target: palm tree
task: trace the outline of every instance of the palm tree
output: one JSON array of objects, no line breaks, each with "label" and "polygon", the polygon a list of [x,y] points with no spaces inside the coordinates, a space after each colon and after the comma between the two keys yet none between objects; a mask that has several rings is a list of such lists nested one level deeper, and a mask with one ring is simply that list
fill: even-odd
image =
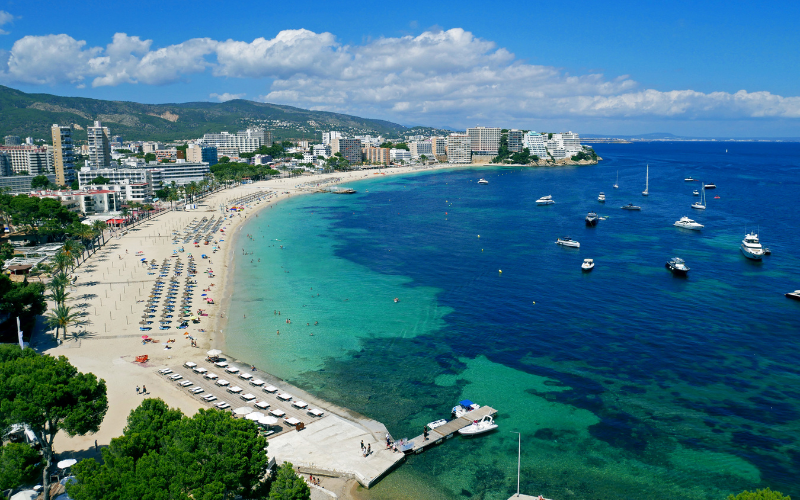
[{"label": "palm tree", "polygon": [[73,312],[72,308],[63,304],[58,304],[52,311],[45,315],[47,326],[56,327],[56,336],[57,338],[59,329],[63,329],[63,339],[66,340],[66,338],[68,327],[76,323],[79,317],[79,313]]},{"label": "palm tree", "polygon": [[107,229],[107,225],[104,221],[97,220],[92,223],[92,228],[102,236],[102,244],[105,244],[105,230]]},{"label": "palm tree", "polygon": [[53,301],[57,305],[64,305],[70,294],[66,290],[64,287],[59,286],[57,287],[51,288],[51,293],[47,295],[47,298]]},{"label": "palm tree", "polygon": [[74,263],[74,258],[72,255],[59,251],[53,258],[53,263],[55,267],[58,272],[63,273]]}]

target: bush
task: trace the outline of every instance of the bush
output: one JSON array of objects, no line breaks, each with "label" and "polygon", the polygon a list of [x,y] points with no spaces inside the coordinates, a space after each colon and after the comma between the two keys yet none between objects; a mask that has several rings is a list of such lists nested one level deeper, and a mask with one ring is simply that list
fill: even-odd
[{"label": "bush", "polygon": [[777,491],[773,491],[769,488],[758,490],[752,492],[747,490],[742,492],[737,495],[729,495],[726,500],[791,500],[791,496],[786,496]]}]

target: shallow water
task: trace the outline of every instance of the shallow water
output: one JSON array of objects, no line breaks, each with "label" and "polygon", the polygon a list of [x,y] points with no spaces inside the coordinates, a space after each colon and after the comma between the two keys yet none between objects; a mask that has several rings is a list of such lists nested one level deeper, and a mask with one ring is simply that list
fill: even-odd
[{"label": "shallow water", "polygon": [[[464,397],[498,408],[499,432],[476,439],[458,439],[413,458],[367,493],[370,498],[508,498],[516,487],[517,431],[522,434],[522,492],[557,498],[723,498],[727,493],[766,486],[797,496],[800,469],[797,340],[800,306],[782,295],[800,287],[800,233],[793,222],[800,197],[800,144],[655,143],[596,146],[604,160],[599,166],[552,168],[473,168],[370,179],[351,184],[359,193],[351,196],[313,195],[293,198],[250,219],[239,238],[234,291],[226,334],[226,350],[326,399],[384,422],[395,437],[415,437],[425,423],[446,416],[455,402]],[[758,264],[744,259],[737,248],[746,230],[755,229],[774,254]],[[704,212],[690,209],[696,184],[682,181],[687,175],[716,183]],[[672,256],[683,257],[691,269],[688,278],[674,278],[663,265]],[[700,232],[677,229],[671,224],[685,214],[707,226]],[[594,228],[585,227],[583,219],[589,209],[609,217]],[[563,234],[582,242],[579,250],[553,244]],[[650,164],[650,197],[643,197],[645,162]],[[580,273],[582,258],[596,259],[592,273]],[[534,201],[549,193],[557,204],[540,208]],[[628,201],[643,206],[640,213],[619,210]],[[600,190],[608,197],[604,205],[595,201]],[[618,169],[620,189],[612,189]],[[491,184],[476,185],[481,176]]]}]

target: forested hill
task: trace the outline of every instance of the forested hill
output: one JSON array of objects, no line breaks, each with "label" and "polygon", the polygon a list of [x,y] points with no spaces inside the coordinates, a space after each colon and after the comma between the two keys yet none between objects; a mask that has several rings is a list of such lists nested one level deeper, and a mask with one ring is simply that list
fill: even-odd
[{"label": "forested hill", "polygon": [[306,110],[288,106],[242,100],[233,100],[221,103],[197,102],[174,104],[144,104],[120,101],[109,101],[75,97],[64,97],[47,94],[30,94],[0,85],[0,136],[13,135],[51,141],[51,124],[74,125],[74,138],[79,141],[86,139],[86,127],[99,120],[109,127],[112,135],[122,135],[124,140],[169,140],[195,138],[204,134],[224,131],[235,132],[250,126],[260,126],[271,131],[275,139],[296,138],[320,138],[319,131],[337,130],[349,134],[364,134],[398,136],[408,129],[404,126],[387,121],[368,119],[336,113]]}]

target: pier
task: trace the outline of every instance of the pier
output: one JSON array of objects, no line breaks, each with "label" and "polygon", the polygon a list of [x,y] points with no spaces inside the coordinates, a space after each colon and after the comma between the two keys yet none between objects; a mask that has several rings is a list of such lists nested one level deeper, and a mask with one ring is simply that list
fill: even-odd
[{"label": "pier", "polygon": [[498,413],[494,408],[487,406],[483,406],[432,430],[429,431],[427,441],[422,434],[409,441],[413,446],[404,452],[407,454],[419,454],[428,449],[454,437],[459,430],[473,423],[473,421],[482,419],[485,416],[494,416]]}]

